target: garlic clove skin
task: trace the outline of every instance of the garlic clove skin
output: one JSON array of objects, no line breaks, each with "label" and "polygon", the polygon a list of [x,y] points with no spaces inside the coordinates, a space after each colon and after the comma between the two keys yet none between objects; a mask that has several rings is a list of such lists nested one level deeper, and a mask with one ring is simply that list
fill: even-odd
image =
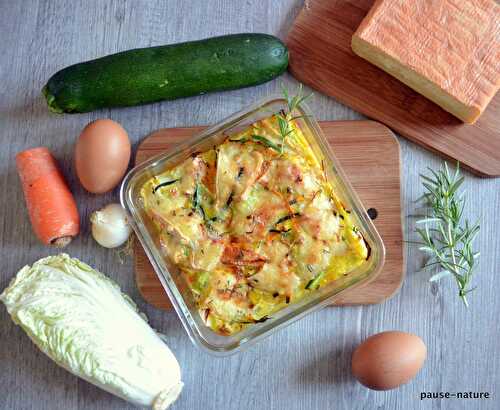
[{"label": "garlic clove skin", "polygon": [[113,203],[107,205],[100,210],[96,211],[91,215],[90,219],[92,227],[91,230],[93,238],[102,246],[106,248],[115,248],[124,244],[130,236],[132,229],[128,222],[127,214],[120,204]]}]

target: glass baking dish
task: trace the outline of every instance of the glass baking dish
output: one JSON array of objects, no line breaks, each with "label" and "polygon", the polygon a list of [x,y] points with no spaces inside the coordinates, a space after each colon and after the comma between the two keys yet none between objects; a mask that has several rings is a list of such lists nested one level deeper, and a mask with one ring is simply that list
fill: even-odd
[{"label": "glass baking dish", "polygon": [[193,153],[203,151],[221,143],[228,136],[259,120],[288,107],[287,100],[280,96],[275,96],[253,104],[248,108],[232,115],[219,123],[188,139],[173,149],[136,166],[126,176],[121,187],[121,203],[130,216],[132,226],[191,340],[197,346],[215,355],[226,355],[235,353],[312,312],[330,304],[343,292],[367,282],[374,278],[382,269],[385,257],[385,250],[383,242],[335,157],[318,124],[305,104],[301,104],[297,109],[300,118],[296,121],[303,132],[317,158],[323,162],[327,178],[346,209],[350,210],[353,221],[358,227],[371,251],[365,263],[348,274],[321,287],[275,313],[265,322],[253,324],[238,333],[227,336],[218,334],[206,326],[199,314],[188,286],[176,266],[163,256],[157,239],[156,231],[144,209],[140,196],[140,189],[149,178],[177,165]]}]

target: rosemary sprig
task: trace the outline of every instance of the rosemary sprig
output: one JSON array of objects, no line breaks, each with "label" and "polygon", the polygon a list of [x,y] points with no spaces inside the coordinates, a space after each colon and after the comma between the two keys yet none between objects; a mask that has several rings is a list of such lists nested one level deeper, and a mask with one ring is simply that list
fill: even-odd
[{"label": "rosemary sprig", "polygon": [[282,85],[282,91],[284,96],[287,101],[288,110],[288,114],[292,114],[295,110],[297,108],[304,102],[312,96],[312,93],[309,94],[305,96],[301,95],[303,94],[303,85],[299,84],[298,90],[296,95],[294,97],[290,97],[288,91],[284,85]]},{"label": "rosemary sprig", "polygon": [[424,200],[428,207],[427,217],[417,221],[418,226],[423,224],[423,228],[415,228],[421,240],[419,249],[430,254],[431,258],[423,268],[439,266],[443,269],[431,277],[429,281],[437,281],[446,276],[453,276],[458,286],[459,296],[468,308],[467,295],[476,288],[470,288],[470,282],[480,253],[473,250],[473,242],[477,235],[480,228],[478,223],[471,225],[467,219],[462,218],[465,203],[464,194],[458,191],[464,180],[464,176],[460,176],[458,163],[455,173],[451,174],[446,162],[443,167],[437,171],[429,169],[431,176],[421,175],[426,192],[420,199]]},{"label": "rosemary sprig", "polygon": [[300,118],[304,116],[293,116],[293,114],[298,107],[309,98],[312,96],[312,93],[305,96],[303,96],[303,87],[300,83],[296,96],[290,97],[288,90],[282,84],[282,91],[285,98],[287,102],[287,112],[282,111],[277,114],[277,118],[279,130],[281,138],[280,150],[280,154],[283,154],[285,145],[286,137],[293,132],[293,128],[290,123],[295,120]]}]

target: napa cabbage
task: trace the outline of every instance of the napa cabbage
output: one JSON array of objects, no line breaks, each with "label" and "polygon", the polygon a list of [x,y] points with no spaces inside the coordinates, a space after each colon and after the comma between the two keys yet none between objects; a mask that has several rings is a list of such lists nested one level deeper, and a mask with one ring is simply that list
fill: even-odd
[{"label": "napa cabbage", "polygon": [[132,300],[121,291],[117,284],[103,274],[80,261],[65,254],[43,258],[32,265],[23,267],[0,296],[14,322],[21,326],[35,344],[56,363],[72,373],[105,390],[137,405],[151,407],[155,410],[163,410],[176,400],[182,388],[180,367],[174,355],[158,335],[149,325]]}]

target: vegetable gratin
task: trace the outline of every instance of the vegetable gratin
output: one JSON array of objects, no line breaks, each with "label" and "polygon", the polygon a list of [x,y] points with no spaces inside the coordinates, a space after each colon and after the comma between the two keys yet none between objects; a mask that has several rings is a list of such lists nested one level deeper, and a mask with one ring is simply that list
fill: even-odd
[{"label": "vegetable gratin", "polygon": [[176,166],[147,180],[141,189],[140,196],[146,213],[155,226],[161,250],[179,270],[191,290],[200,314],[207,326],[222,335],[234,334],[250,324],[264,321],[272,314],[357,268],[369,257],[370,249],[351,217],[327,180],[323,162],[315,156],[299,124],[299,120],[282,111],[252,124],[242,131],[230,135],[220,144],[204,152],[195,153]]}]

